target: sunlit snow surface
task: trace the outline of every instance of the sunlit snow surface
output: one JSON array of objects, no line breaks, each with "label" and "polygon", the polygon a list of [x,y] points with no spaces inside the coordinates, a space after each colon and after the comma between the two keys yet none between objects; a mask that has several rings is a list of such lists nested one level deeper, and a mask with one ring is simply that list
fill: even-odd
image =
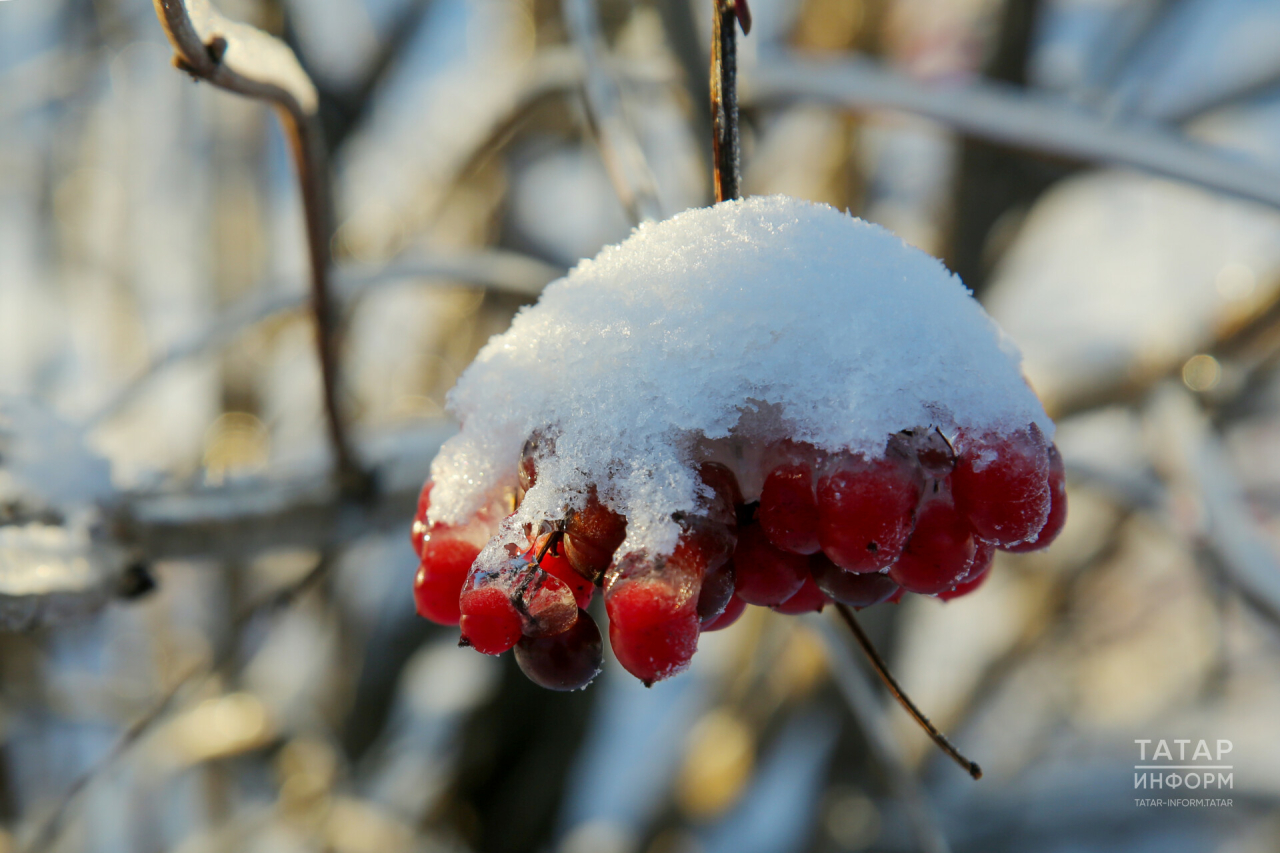
[{"label": "sunlit snow surface", "polygon": [[[648,223],[546,288],[537,305],[521,310],[508,331],[490,340],[450,394],[449,405],[463,425],[433,463],[432,520],[458,524],[474,512],[486,491],[512,481],[523,443],[537,429],[555,433],[556,455],[540,463],[537,481],[502,541],[522,541],[518,523],[559,518],[595,483],[604,502],[628,517],[627,549],[669,553],[679,532],[671,513],[696,510],[700,497],[692,467],[710,451],[731,465],[739,452],[747,459],[737,466],[748,500],[760,484],[750,470],[753,451],[787,437],[832,451],[846,449],[880,456],[891,433],[933,424],[950,436],[959,428],[1011,430],[1035,422],[1051,438],[1052,425],[1022,376],[1018,351],[944,265],[886,231],[829,207],[771,195],[691,210],[661,223]],[[486,553],[499,556],[497,540]]]}]

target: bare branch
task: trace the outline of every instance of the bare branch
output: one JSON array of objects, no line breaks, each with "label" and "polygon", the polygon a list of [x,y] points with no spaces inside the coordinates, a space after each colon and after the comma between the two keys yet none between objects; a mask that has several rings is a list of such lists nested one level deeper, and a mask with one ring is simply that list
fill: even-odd
[{"label": "bare branch", "polygon": [[973,82],[960,87],[925,86],[860,59],[813,59],[781,57],[755,67],[744,82],[744,99],[752,103],[805,100],[858,110],[876,108],[899,110],[927,117],[972,136],[1015,147],[1087,161],[1134,168],[1280,208],[1280,173],[1146,124],[1111,122],[1061,101],[988,82]]},{"label": "bare branch", "polygon": [[910,823],[920,849],[926,853],[946,853],[950,847],[938,824],[934,810],[925,797],[918,782],[907,765],[870,682],[859,669],[843,636],[828,618],[816,613],[808,616],[808,621],[822,639],[833,680],[851,710],[866,738],[872,753],[885,771],[893,791],[911,816]]},{"label": "bare branch", "polygon": [[745,0],[714,0],[713,27],[711,54],[711,97],[714,193],[717,202],[741,197],[741,172],[739,122],[737,87],[737,60],[736,41],[738,20],[742,22],[743,32],[749,31],[751,18]]},{"label": "bare branch", "polygon": [[221,88],[269,102],[276,107],[291,144],[303,202],[312,275],[311,298],[322,377],[326,419],[339,481],[345,493],[356,495],[365,493],[370,485],[349,444],[338,407],[338,370],[329,279],[332,215],[327,156],[318,118],[318,97],[316,89],[288,46],[256,28],[230,20],[216,12],[206,0],[154,0],[156,12],[176,53],[174,65]]},{"label": "bare branch", "polygon": [[566,25],[584,64],[583,88],[589,121],[598,142],[604,165],[616,192],[633,222],[661,219],[662,213],[653,173],[637,138],[624,114],[618,82],[611,69],[601,61],[600,49],[604,45],[594,0],[564,0],[562,10]]},{"label": "bare branch", "polygon": [[[352,301],[372,291],[413,279],[426,280],[437,286],[471,285],[493,291],[533,298],[552,280],[562,274],[563,270],[527,256],[500,250],[491,250],[474,253],[401,260],[376,268],[350,266],[338,271],[336,294],[339,304]],[[228,342],[245,329],[272,316],[297,309],[306,304],[307,293],[295,291],[281,293],[273,284],[265,284],[256,292],[233,305],[195,336],[176,344],[161,354],[86,420],[85,428],[93,428],[113,416],[138,397],[154,378],[172,366]]]}]

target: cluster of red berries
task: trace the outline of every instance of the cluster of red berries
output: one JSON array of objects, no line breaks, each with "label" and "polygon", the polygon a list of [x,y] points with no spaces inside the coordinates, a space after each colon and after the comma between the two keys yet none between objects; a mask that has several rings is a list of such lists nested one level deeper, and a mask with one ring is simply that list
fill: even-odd
[{"label": "cluster of red berries", "polygon": [[626,532],[626,519],[605,505],[591,488],[584,506],[562,519],[526,529],[526,547],[508,545],[509,557],[497,568],[475,563],[482,546],[501,518],[536,483],[538,460],[555,451],[551,442],[530,439],[521,457],[515,496],[496,498],[464,528],[427,523],[431,482],[423,488],[411,535],[422,562],[415,581],[417,612],[435,622],[460,625],[462,642],[490,655],[513,648],[520,667],[537,684],[567,691],[585,686],[600,669],[603,651],[600,631],[586,609],[597,587],[603,590],[611,646],[621,665],[648,685],[687,667],[701,633],[728,627],[750,603],[790,614],[818,611],[833,600],[859,609],[915,592],[948,600],[975,590],[985,579],[996,549],[1019,552],[1045,548],[1060,531],[1066,516],[1064,469],[1058,450],[1033,425],[1011,434],[960,434],[950,441],[935,429],[909,430],[891,437],[881,458],[829,452],[787,441],[768,450],[761,471],[768,471],[757,502],[745,502],[733,471],[719,462],[704,462],[697,472],[712,496],[701,514],[675,516],[682,531],[672,554],[618,553]]}]

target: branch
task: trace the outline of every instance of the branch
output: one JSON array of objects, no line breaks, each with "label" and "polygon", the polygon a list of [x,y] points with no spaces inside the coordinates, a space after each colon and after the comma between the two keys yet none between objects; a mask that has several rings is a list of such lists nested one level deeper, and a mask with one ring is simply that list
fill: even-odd
[{"label": "branch", "polygon": [[582,81],[589,122],[598,142],[602,159],[616,193],[634,223],[662,218],[662,212],[653,173],[641,146],[623,113],[619,85],[610,68],[602,62],[600,47],[604,42],[593,0],[563,0],[562,10],[566,25],[583,62],[585,73]]},{"label": "branch", "polygon": [[741,197],[741,174],[739,120],[737,89],[737,55],[736,46],[737,26],[740,21],[744,34],[750,31],[751,17],[746,0],[714,0],[713,25],[710,72],[713,155],[713,174],[715,198],[717,202]]},{"label": "branch", "polygon": [[894,109],[926,117],[972,136],[1015,147],[1084,161],[1130,167],[1204,187],[1280,209],[1280,173],[1149,124],[1113,123],[1063,101],[988,82],[972,82],[960,87],[925,86],[861,59],[810,59],[791,56],[776,59],[754,68],[745,83],[745,99],[754,104],[802,99],[850,109]]},{"label": "branch", "polygon": [[[475,253],[417,259],[408,258],[375,268],[349,266],[338,272],[336,297],[340,306],[376,290],[402,283],[407,279],[430,279],[434,286],[453,286],[460,283],[498,292],[533,298],[552,280],[563,274],[563,270],[527,256],[500,250],[490,250]],[[281,293],[273,282],[258,287],[256,292],[234,304],[195,336],[174,345],[159,355],[86,420],[85,428],[90,429],[109,419],[138,397],[152,380],[170,367],[215,347],[224,345],[245,329],[274,315],[298,309],[306,303],[307,293],[296,291]]]},{"label": "branch", "polygon": [[299,181],[305,215],[311,273],[311,299],[328,431],[335,458],[337,478],[345,494],[358,495],[367,491],[370,485],[351,448],[338,409],[338,366],[335,352],[333,310],[329,291],[330,239],[333,230],[327,156],[318,118],[318,94],[291,50],[284,43],[255,28],[225,18],[210,6],[208,0],[154,0],[156,12],[176,53],[174,63],[179,68],[218,87],[268,102],[275,106],[290,143]]},{"label": "branch", "polygon": [[870,683],[856,665],[847,643],[828,618],[815,613],[806,618],[821,637],[834,682],[850,708],[866,738],[872,754],[885,771],[891,788],[911,817],[910,824],[920,849],[926,853],[945,853],[951,849],[938,824],[936,814],[923,793],[917,780],[908,768]]},{"label": "branch", "polygon": [[320,458],[305,460],[291,471],[276,471],[273,476],[250,477],[224,486],[200,488],[182,492],[135,492],[122,494],[106,509],[108,527],[117,542],[146,561],[185,558],[241,559],[280,548],[305,548],[327,551],[377,531],[387,531],[403,525],[412,514],[421,485],[441,444],[456,430],[452,423],[440,422],[428,429],[405,430],[362,443],[361,449],[371,464],[371,488],[365,501],[348,502],[339,487],[325,474]]}]

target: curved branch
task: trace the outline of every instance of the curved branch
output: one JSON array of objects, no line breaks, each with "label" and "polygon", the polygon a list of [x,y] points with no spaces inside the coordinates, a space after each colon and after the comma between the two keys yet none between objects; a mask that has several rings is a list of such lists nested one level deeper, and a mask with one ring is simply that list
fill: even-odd
[{"label": "curved branch", "polygon": [[358,495],[368,491],[368,483],[347,438],[338,406],[338,368],[335,349],[333,311],[329,290],[330,242],[332,231],[332,215],[327,156],[318,119],[318,97],[315,87],[288,46],[256,28],[226,18],[215,11],[207,0],[154,0],[156,12],[175,51],[175,66],[228,91],[263,100],[275,106],[288,136],[302,195],[312,276],[311,300],[316,330],[317,353],[321,368],[327,428],[334,453],[338,478],[345,492]]},{"label": "curved branch", "polygon": [[988,82],[972,82],[956,87],[925,86],[861,59],[811,59],[783,56],[751,69],[744,79],[744,100],[754,103],[806,100],[857,110],[876,108],[899,110],[932,119],[969,135],[1014,147],[1091,162],[1127,166],[1280,208],[1280,173],[1150,124],[1113,122],[1050,97]]}]

